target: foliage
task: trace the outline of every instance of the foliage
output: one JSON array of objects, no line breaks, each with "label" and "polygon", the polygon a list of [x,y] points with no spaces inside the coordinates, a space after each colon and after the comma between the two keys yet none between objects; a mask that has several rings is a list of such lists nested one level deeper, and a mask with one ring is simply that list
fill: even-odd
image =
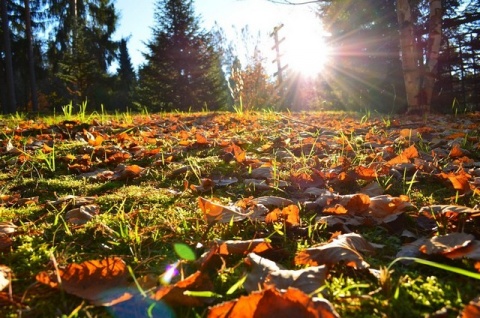
[{"label": "foliage", "polygon": [[156,4],[155,19],[157,24],[153,29],[153,39],[147,44],[148,52],[144,54],[147,62],[139,71],[139,104],[153,111],[161,111],[178,109],[183,110],[220,109],[226,105],[226,86],[219,53],[212,45],[211,35],[200,29],[198,19],[194,14],[192,0],[159,0]]},{"label": "foliage", "polygon": [[0,159],[0,302],[4,317],[41,316],[228,317],[236,315],[270,317],[404,317],[433,315],[441,312],[453,317],[478,312],[480,245],[480,184],[478,180],[479,115],[412,117],[363,115],[335,112],[284,113],[251,111],[238,114],[218,112],[108,115],[73,111],[73,106],[65,106],[63,116],[27,119],[20,115],[1,118]]},{"label": "foliage", "polygon": [[405,104],[405,91],[399,53],[398,23],[395,8],[395,1],[391,0],[374,1],[363,0],[361,1],[321,1],[318,10],[325,27],[332,35],[329,41],[333,54],[331,66],[326,75],[326,81],[333,93],[335,100],[349,110],[357,110],[368,105],[369,109],[385,112],[396,112],[403,109]]}]

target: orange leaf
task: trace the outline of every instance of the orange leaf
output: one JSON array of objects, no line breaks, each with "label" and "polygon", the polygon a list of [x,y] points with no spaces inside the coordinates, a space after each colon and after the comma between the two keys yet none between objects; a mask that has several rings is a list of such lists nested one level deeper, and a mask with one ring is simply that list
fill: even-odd
[{"label": "orange leaf", "polygon": [[113,178],[111,179],[115,180],[119,180],[132,179],[140,176],[140,175],[144,170],[144,168],[137,165],[132,165],[128,166],[122,166],[118,168],[117,169]]},{"label": "orange leaf", "polygon": [[417,158],[419,155],[418,151],[415,146],[416,145],[411,145],[411,146],[407,148],[399,155],[395,157],[387,162],[387,165],[391,165],[403,163],[409,163],[410,159]]},{"label": "orange leaf", "polygon": [[297,205],[290,205],[282,209],[282,215],[286,222],[287,226],[296,226],[300,224],[300,222],[299,209]]},{"label": "orange leaf", "polygon": [[347,265],[359,269],[368,268],[369,264],[365,262],[359,251],[364,251],[370,253],[374,252],[373,246],[360,235],[354,233],[351,233],[338,236],[330,242],[303,250],[296,254],[295,259],[295,265],[307,265],[316,266],[325,264],[328,265],[332,265],[342,261]]},{"label": "orange leaf", "polygon": [[197,132],[195,136],[196,136],[196,143],[201,145],[205,145],[209,143],[206,137],[202,134]]},{"label": "orange leaf", "polygon": [[215,242],[218,244],[218,254],[223,255],[232,255],[230,254],[242,255],[253,252],[254,253],[261,254],[261,253],[272,249],[272,246],[264,239],[254,239],[250,240],[244,240],[240,241],[234,240],[220,241]]},{"label": "orange leaf", "polygon": [[97,135],[95,139],[90,139],[88,140],[88,144],[95,147],[96,146],[100,146],[102,143],[104,139],[102,136],[98,135]]},{"label": "orange leaf", "polygon": [[227,207],[216,203],[212,201],[199,197],[198,200],[199,206],[203,213],[207,222],[210,223],[218,222],[227,223],[233,219],[235,221],[239,221],[244,219],[248,216],[242,213],[243,209],[237,206],[231,206]]},{"label": "orange leaf", "polygon": [[451,183],[454,189],[460,191],[461,193],[465,193],[470,191],[470,185],[468,181],[471,176],[467,173],[465,171],[461,170],[461,171],[457,173],[451,172],[447,174],[448,173],[441,172],[439,176],[444,179],[448,179]]},{"label": "orange leaf", "polygon": [[348,213],[348,211],[345,207],[340,204],[336,204],[333,206],[326,207],[323,209],[323,213],[328,214],[344,214]]},{"label": "orange leaf", "polygon": [[204,305],[208,298],[197,297],[185,295],[184,292],[188,290],[191,291],[213,291],[213,284],[207,274],[197,271],[197,272],[171,286],[163,286],[156,290],[155,294],[154,294],[151,299],[164,301],[172,306],[200,306]]},{"label": "orange leaf", "polygon": [[367,167],[362,166],[358,166],[355,168],[355,172],[359,179],[360,178],[365,180],[369,180],[374,179],[378,177],[377,173],[374,169]]},{"label": "orange leaf", "polygon": [[238,163],[242,163],[246,161],[246,155],[245,151],[240,148],[240,147],[233,143],[231,144],[235,158]]},{"label": "orange leaf", "polygon": [[455,143],[450,151],[449,156],[451,158],[458,158],[463,156],[464,155],[463,151],[460,147],[459,144]]},{"label": "orange leaf", "polygon": [[64,269],[59,269],[57,274],[53,273],[40,272],[35,279],[39,282],[48,285],[53,288],[61,288],[68,293],[90,301],[96,305],[107,306],[111,306],[130,299],[134,296],[126,290],[129,285],[128,281],[130,277],[126,269],[126,265],[122,259],[114,257],[101,260],[90,260],[79,264],[75,263],[68,264]]},{"label": "orange leaf", "polygon": [[319,318],[334,318],[339,316],[334,310],[332,306],[327,300],[321,299],[313,301],[312,298],[296,288],[289,288],[283,293],[274,288],[270,288],[259,292],[254,292],[246,296],[243,296],[235,300],[224,303],[211,308],[207,316],[209,318],[230,318],[251,317],[274,318],[304,317]]},{"label": "orange leaf", "polygon": [[52,152],[54,148],[53,148],[49,146],[45,143],[44,142],[42,150],[44,154],[45,153],[50,153]]}]

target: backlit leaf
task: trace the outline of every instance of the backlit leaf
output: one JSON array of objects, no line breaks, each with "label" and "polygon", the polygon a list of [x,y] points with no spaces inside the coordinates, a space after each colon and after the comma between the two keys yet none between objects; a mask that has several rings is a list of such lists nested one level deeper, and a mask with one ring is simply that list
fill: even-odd
[{"label": "backlit leaf", "polygon": [[36,280],[53,288],[61,288],[66,292],[77,296],[83,299],[88,300],[94,304],[104,306],[111,306],[130,299],[134,296],[129,290],[129,275],[124,262],[122,259],[113,257],[100,260],[94,260],[86,261],[80,264],[72,263],[58,270],[58,273],[53,273],[41,272],[36,276]]},{"label": "backlit leaf", "polygon": [[182,243],[175,243],[174,245],[174,249],[176,253],[180,258],[190,261],[194,261],[196,258],[195,252],[186,244]]}]

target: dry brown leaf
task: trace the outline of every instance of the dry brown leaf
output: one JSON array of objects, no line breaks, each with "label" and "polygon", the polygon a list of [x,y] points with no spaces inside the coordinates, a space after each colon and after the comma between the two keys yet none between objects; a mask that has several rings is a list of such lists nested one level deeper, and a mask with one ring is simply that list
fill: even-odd
[{"label": "dry brown leaf", "polygon": [[402,163],[406,163],[410,162],[410,159],[413,159],[418,157],[419,155],[418,151],[415,146],[416,145],[412,145],[407,148],[399,155],[388,161],[387,160],[387,165],[393,165]]},{"label": "dry brown leaf", "polygon": [[96,305],[103,306],[111,306],[130,299],[134,296],[128,290],[129,284],[128,280],[130,276],[123,260],[119,258],[115,257],[101,260],[90,260],[79,264],[75,263],[68,264],[65,268],[58,270],[58,273],[53,273],[41,272],[36,276],[36,280],[53,288],[61,288],[67,293],[72,294],[89,301]]},{"label": "dry brown leaf", "polygon": [[369,268],[369,264],[364,261],[363,257],[360,252],[374,253],[374,247],[360,235],[355,233],[346,234],[340,235],[328,243],[306,249],[297,253],[295,257],[295,264],[300,265],[304,265],[317,266],[325,264],[326,265],[333,265],[341,261],[345,262],[349,266],[359,269]]},{"label": "dry brown leaf", "polygon": [[282,208],[286,206],[293,205],[294,203],[292,200],[276,196],[264,196],[256,198],[255,197],[252,201],[256,204],[260,204],[268,208]]},{"label": "dry brown leaf", "polygon": [[271,223],[276,222],[280,220],[283,220],[287,226],[287,227],[298,226],[300,223],[300,217],[299,215],[300,211],[297,205],[290,205],[286,207],[285,207],[281,210],[277,208],[269,213],[265,218],[265,222],[267,223]]},{"label": "dry brown leaf", "polygon": [[413,207],[408,197],[409,196],[402,195],[398,197],[393,197],[389,195],[383,195],[370,198],[370,204],[369,208],[371,213],[374,217],[380,218],[384,218],[390,215],[402,212]]},{"label": "dry brown leaf", "polygon": [[371,182],[363,187],[359,192],[367,195],[370,197],[373,197],[381,195],[384,193],[384,190],[382,186],[376,181],[372,182]]},{"label": "dry brown leaf", "polygon": [[0,234],[0,252],[5,252],[9,250],[13,243],[13,242],[9,235],[5,234]]},{"label": "dry brown leaf", "polygon": [[289,288],[283,293],[273,288],[269,288],[260,292],[255,292],[232,301],[226,302],[211,308],[210,308],[207,318],[244,318],[251,317],[274,318],[289,318],[296,317],[319,318],[337,318],[339,316],[328,301],[324,299],[313,299],[296,288]]},{"label": "dry brown leaf", "polygon": [[85,205],[78,208],[75,208],[66,212],[65,216],[65,220],[70,223],[77,225],[81,225],[85,224],[89,221],[95,216],[99,214],[100,214],[100,209],[99,205],[95,204],[91,204],[89,205]]},{"label": "dry brown leaf", "polygon": [[224,223],[228,223],[233,220],[234,221],[239,221],[243,220],[248,217],[248,214],[245,214],[243,208],[236,206],[224,206],[220,204],[204,198],[200,197],[198,199],[199,206],[203,213],[205,218],[208,223],[213,223],[217,222]]},{"label": "dry brown leaf", "polygon": [[145,169],[145,168],[141,167],[137,165],[131,165],[127,166],[123,165],[119,165],[115,170],[115,172],[113,176],[112,175],[112,180],[120,180],[133,179],[139,177]]},{"label": "dry brown leaf", "polygon": [[475,237],[474,235],[463,233],[450,233],[448,234],[434,237],[426,241],[425,244],[420,247],[420,251],[425,254],[430,255],[443,255],[448,257],[448,254],[454,252],[459,249],[461,249],[471,244]]},{"label": "dry brown leaf", "polygon": [[449,218],[457,218],[459,215],[464,214],[468,217],[475,217],[480,216],[480,210],[475,208],[471,208],[466,206],[450,205],[431,205],[420,208],[419,213],[425,216],[430,218],[434,218],[440,215],[444,215]]},{"label": "dry brown leaf", "polygon": [[262,238],[263,239],[241,240],[225,240],[227,241],[219,240],[214,241],[218,246],[217,253],[221,255],[229,255],[233,254],[238,255],[245,255],[249,253],[261,253],[272,249],[272,247],[268,241]]},{"label": "dry brown leaf", "polygon": [[5,222],[0,222],[0,235],[5,234],[12,234],[16,231],[17,227],[16,225],[11,222],[3,221]]},{"label": "dry brown leaf", "polygon": [[240,148],[240,147],[233,143],[231,145],[231,150],[232,148],[233,152],[236,162],[240,163],[244,163],[246,160],[246,152]]},{"label": "dry brown leaf", "polygon": [[480,317],[480,296],[478,296],[472,300],[465,306],[460,315],[459,318],[476,318]]},{"label": "dry brown leaf", "polygon": [[297,288],[307,294],[312,293],[324,285],[325,280],[328,273],[326,266],[318,266],[297,270],[287,270],[278,265],[274,262],[265,258],[261,257],[254,253],[251,253],[247,256],[246,261],[252,268],[244,284],[244,288],[249,292],[260,290],[266,287],[274,287],[280,290],[289,288],[290,287]]},{"label": "dry brown leaf", "polygon": [[95,147],[95,146],[99,146],[103,143],[104,139],[101,135],[97,135],[94,139],[90,139],[88,140],[88,144]]},{"label": "dry brown leaf", "polygon": [[321,172],[317,170],[313,170],[311,173],[307,173],[303,172],[299,173],[292,173],[290,180],[294,184],[299,188],[302,189],[306,189],[312,187],[321,188],[325,186],[325,181],[323,176]]},{"label": "dry brown leaf", "polygon": [[265,180],[272,179],[273,177],[273,168],[270,166],[266,166],[264,167],[260,167],[252,170],[251,173],[251,177],[254,179],[261,179]]},{"label": "dry brown leaf", "polygon": [[378,176],[377,172],[373,168],[362,166],[357,166],[355,169],[355,173],[358,178],[365,180],[371,180],[377,178]]},{"label": "dry brown leaf", "polygon": [[7,287],[11,284],[12,272],[10,268],[4,265],[0,265],[0,291],[4,290]]},{"label": "dry brown leaf", "polygon": [[151,298],[158,301],[161,300],[166,302],[171,306],[201,306],[210,300],[208,298],[191,296],[183,294],[186,291],[213,291],[213,284],[207,274],[200,271],[195,272],[195,273],[171,286],[163,286],[157,289]]},{"label": "dry brown leaf", "polygon": [[202,134],[197,132],[195,135],[196,140],[196,144],[201,145],[208,145],[209,143],[206,137]]}]

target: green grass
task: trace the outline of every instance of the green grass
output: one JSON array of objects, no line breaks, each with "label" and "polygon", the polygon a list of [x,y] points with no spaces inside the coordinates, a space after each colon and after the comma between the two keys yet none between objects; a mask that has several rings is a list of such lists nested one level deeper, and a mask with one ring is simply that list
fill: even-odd
[{"label": "green grass", "polygon": [[[465,305],[480,292],[474,261],[467,259],[452,260],[436,256],[406,265],[395,258],[396,254],[407,241],[401,234],[406,229],[420,237],[437,235],[420,228],[416,222],[418,209],[429,204],[459,204],[473,207],[480,202],[480,196],[472,193],[459,194],[447,181],[440,181],[435,174],[419,168],[414,175],[395,177],[387,173],[368,181],[354,176],[356,166],[374,167],[384,164],[382,149],[364,145],[369,142],[392,148],[395,156],[414,141],[397,139],[404,118],[391,115],[386,118],[370,113],[304,113],[246,112],[238,108],[237,113],[139,114],[88,114],[85,103],[77,115],[68,104],[62,114],[29,122],[20,115],[0,119],[8,128],[1,137],[3,149],[0,153],[0,222],[12,222],[19,227],[10,237],[13,245],[0,252],[0,265],[7,265],[13,272],[12,288],[14,301],[2,303],[2,314],[7,317],[80,317],[109,317],[112,309],[92,305],[88,301],[36,282],[35,276],[40,272],[69,264],[115,256],[121,257],[129,267],[132,282],[150,274],[159,286],[169,265],[177,263],[180,272],[187,276],[199,268],[195,261],[215,239],[244,240],[266,237],[274,248],[266,257],[289,269],[300,269],[294,262],[295,254],[299,251],[329,240],[334,232],[346,230],[341,226],[330,227],[314,222],[323,210],[307,208],[308,196],[290,182],[292,173],[320,171],[326,180],[325,187],[339,194],[354,194],[371,181],[378,181],[385,193],[394,196],[407,195],[416,208],[404,213],[401,223],[392,225],[397,231],[368,223],[348,228],[371,242],[384,245],[373,255],[364,256],[372,269],[380,270],[380,280],[367,270],[356,270],[342,263],[333,265],[321,290],[311,296],[324,296],[342,317],[416,317],[428,315],[446,307],[449,317],[456,317]],[[267,223],[250,219],[222,224],[207,225],[197,201],[199,195],[208,199],[218,198],[225,206],[242,199],[273,195],[294,200],[300,208],[301,227],[291,229],[281,222]],[[247,294],[241,283],[249,269],[242,255],[224,256],[208,269],[214,289],[194,296],[213,296],[213,304]],[[73,207],[64,204],[53,206],[48,203],[69,195],[91,198],[101,213],[82,225],[69,224],[65,213]],[[243,183],[255,167],[267,163],[272,166],[271,189],[260,190]],[[204,178],[236,177],[238,182],[222,187],[215,187],[201,193],[192,189],[191,185],[200,185]],[[208,311],[207,305],[200,307],[179,306],[171,309],[180,317],[205,317]],[[146,169],[141,174],[108,180],[122,164],[127,166],[138,165]],[[246,151],[247,163],[240,163],[223,151],[232,141]],[[102,145],[89,145],[77,138],[85,129],[104,138]],[[112,173],[103,179],[80,179],[76,170],[92,171],[108,170]],[[54,144],[52,153],[29,147],[30,143],[48,136]],[[474,152],[479,134],[471,131],[462,146],[472,151],[472,160],[479,161]],[[438,169],[460,168],[461,164],[448,157],[433,160]],[[424,136],[416,142],[417,150],[430,151],[429,136]],[[467,227],[478,239],[480,233],[478,221],[474,220]],[[149,305],[142,304],[132,316],[144,317]],[[62,133],[55,130],[66,120],[76,122]],[[207,136],[208,144],[196,143],[196,131]],[[17,199],[38,197],[38,203],[19,204]],[[442,230],[445,234],[456,230],[448,219]],[[115,152],[129,154],[118,161],[108,158]],[[440,135],[446,129],[432,124],[433,133]],[[9,141],[21,152],[9,152],[6,148]],[[466,118],[479,124],[479,117]],[[458,116],[454,119],[460,122],[466,117]],[[9,297],[8,287],[2,292]],[[281,186],[283,180],[290,184]]]}]

